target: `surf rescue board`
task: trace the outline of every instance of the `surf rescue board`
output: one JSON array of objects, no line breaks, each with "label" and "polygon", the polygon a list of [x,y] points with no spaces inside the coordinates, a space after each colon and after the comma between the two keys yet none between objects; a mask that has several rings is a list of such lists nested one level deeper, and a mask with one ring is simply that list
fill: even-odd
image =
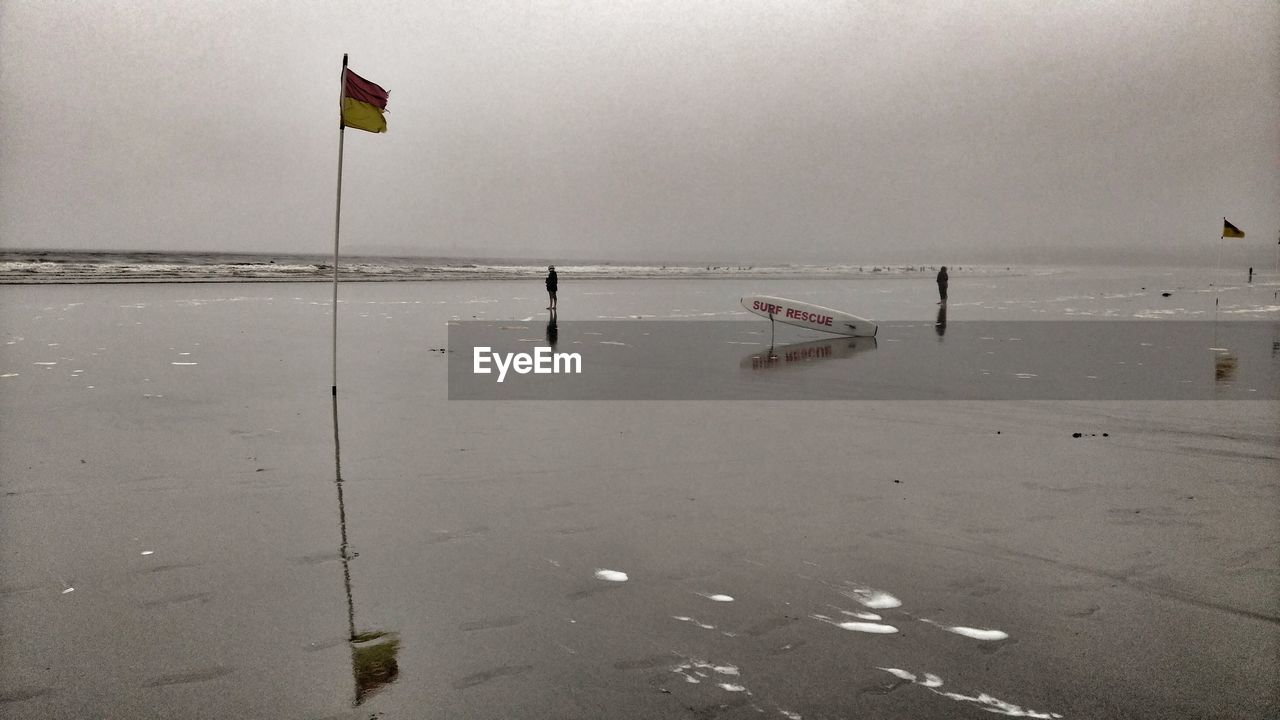
[{"label": "surf rescue board", "polygon": [[742,305],[752,313],[784,323],[804,328],[853,337],[874,337],[878,329],[877,325],[871,321],[842,311],[784,298],[769,296],[748,296],[741,299]]}]

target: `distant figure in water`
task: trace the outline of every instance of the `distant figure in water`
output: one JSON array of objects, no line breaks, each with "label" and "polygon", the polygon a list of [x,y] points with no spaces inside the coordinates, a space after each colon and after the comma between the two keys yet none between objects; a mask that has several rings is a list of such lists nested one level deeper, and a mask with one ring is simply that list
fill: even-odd
[{"label": "distant figure in water", "polygon": [[1250,283],[1252,282],[1253,272],[1253,267],[1249,267],[1248,274],[1248,282]]},{"label": "distant figure in water", "polygon": [[553,311],[556,309],[558,282],[557,274],[554,265],[549,266],[549,272],[545,282],[546,288],[548,292],[550,305],[546,308]]},{"label": "distant figure in water", "polygon": [[940,299],[939,304],[945,304],[947,301],[947,294],[949,278],[946,266],[943,266],[937,275],[937,282]]}]

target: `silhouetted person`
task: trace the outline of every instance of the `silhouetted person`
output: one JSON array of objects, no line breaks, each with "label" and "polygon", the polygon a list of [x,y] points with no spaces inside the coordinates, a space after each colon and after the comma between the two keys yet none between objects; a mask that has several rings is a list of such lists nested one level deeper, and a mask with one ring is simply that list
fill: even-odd
[{"label": "silhouetted person", "polygon": [[1250,267],[1248,271],[1248,282],[1250,283],[1252,282],[1253,272],[1253,267]]},{"label": "silhouetted person", "polygon": [[942,266],[936,278],[940,299],[939,304],[945,304],[947,301],[947,294],[949,278],[946,266]]},{"label": "silhouetted person", "polygon": [[554,311],[556,307],[558,283],[558,277],[554,266],[549,266],[549,272],[545,282],[546,288],[548,292],[550,304],[547,309]]},{"label": "silhouetted person", "polygon": [[942,304],[938,311],[935,326],[935,331],[940,338],[945,335],[947,319],[947,308],[945,304]]}]

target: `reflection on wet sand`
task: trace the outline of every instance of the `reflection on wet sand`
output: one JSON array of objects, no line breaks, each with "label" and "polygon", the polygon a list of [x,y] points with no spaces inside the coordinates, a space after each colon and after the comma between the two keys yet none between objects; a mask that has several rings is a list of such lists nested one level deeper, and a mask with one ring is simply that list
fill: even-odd
[{"label": "reflection on wet sand", "polygon": [[795,363],[801,363],[850,357],[858,353],[876,348],[876,339],[872,337],[860,337],[856,338],[840,337],[792,344],[778,347],[771,347],[766,351],[754,353],[744,358],[740,364],[743,369],[758,370],[782,367]]},{"label": "reflection on wet sand", "polygon": [[1216,382],[1231,382],[1235,380],[1236,372],[1238,365],[1238,357],[1233,353],[1226,350],[1215,350],[1215,361],[1214,366]]},{"label": "reflection on wet sand", "polygon": [[944,304],[939,306],[935,323],[935,329],[936,333],[940,339],[945,335],[947,322],[947,306]]},{"label": "reflection on wet sand", "polygon": [[398,678],[398,666],[397,657],[400,645],[398,635],[390,631],[374,630],[357,633],[356,629],[350,565],[353,556],[349,546],[341,469],[337,398],[335,393],[332,401],[335,457],[335,481],[337,492],[341,537],[340,556],[342,565],[347,605],[348,632],[347,636],[351,651],[352,672],[355,685],[353,707],[358,706],[374,693]]}]

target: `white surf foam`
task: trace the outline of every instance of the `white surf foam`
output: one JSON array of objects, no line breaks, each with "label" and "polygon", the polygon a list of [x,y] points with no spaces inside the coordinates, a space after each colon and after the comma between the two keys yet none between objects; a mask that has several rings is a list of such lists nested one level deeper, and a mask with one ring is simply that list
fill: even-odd
[{"label": "white surf foam", "polygon": [[597,569],[594,576],[598,579],[614,582],[624,582],[629,579],[628,575],[624,572],[606,569]]},{"label": "white surf foam", "polygon": [[[708,670],[719,675],[732,676],[740,676],[740,671],[737,666],[729,665],[719,665],[701,660],[690,658],[672,667],[670,671],[681,675],[689,682],[696,684],[701,682],[695,675],[705,678],[709,675],[703,671]],[[737,691],[744,691],[745,687]]]},{"label": "white surf foam", "polygon": [[1051,712],[1040,712],[1019,706],[992,696],[986,693],[981,693],[975,696],[969,696],[952,692],[943,692],[930,689],[935,693],[954,700],[974,703],[983,706],[982,709],[997,714],[1016,717],[1027,717],[1045,720],[1054,720],[1064,717],[1060,714]]},{"label": "white surf foam", "polygon": [[703,597],[716,602],[733,602],[734,598],[728,595],[722,594],[709,594],[700,592],[695,594],[697,594]]},{"label": "white surf foam", "polygon": [[915,674],[900,668],[876,667],[899,678],[924,687],[934,694],[954,700],[979,704],[986,711],[1007,716],[1036,718],[1042,720],[1056,720],[1062,718],[1061,714],[1049,712],[1041,712],[1025,708],[984,693],[972,696],[959,693],[937,690],[944,682],[939,676],[929,673],[924,673],[924,680],[920,680]]},{"label": "white surf foam", "polygon": [[864,620],[869,620],[878,621],[883,619],[881,615],[875,613],[847,611],[848,610],[841,610],[842,614],[848,615],[854,617]]},{"label": "white surf foam", "polygon": [[898,598],[886,592],[866,587],[857,587],[846,590],[840,590],[841,594],[854,600],[866,607],[874,609],[887,609],[899,607],[903,604]]},{"label": "white surf foam", "polygon": [[829,617],[822,615],[815,614],[810,616],[811,618],[834,625],[848,631],[876,634],[893,634],[898,632],[897,628],[893,626],[885,624],[868,622],[840,622]]},{"label": "white surf foam", "polygon": [[950,632],[982,641],[993,641],[1007,639],[1009,635],[1003,631],[992,629],[983,629],[960,626],[947,626],[943,628]]},{"label": "white surf foam", "polygon": [[694,618],[686,616],[670,616],[674,619],[692,624],[703,629],[711,630],[715,629],[715,626],[701,622]]},{"label": "white surf foam", "polygon": [[946,631],[979,640],[984,641],[993,641],[1006,639],[1010,636],[1002,630],[978,628],[963,626],[947,626],[927,618],[920,618],[921,621],[938,627]]}]

